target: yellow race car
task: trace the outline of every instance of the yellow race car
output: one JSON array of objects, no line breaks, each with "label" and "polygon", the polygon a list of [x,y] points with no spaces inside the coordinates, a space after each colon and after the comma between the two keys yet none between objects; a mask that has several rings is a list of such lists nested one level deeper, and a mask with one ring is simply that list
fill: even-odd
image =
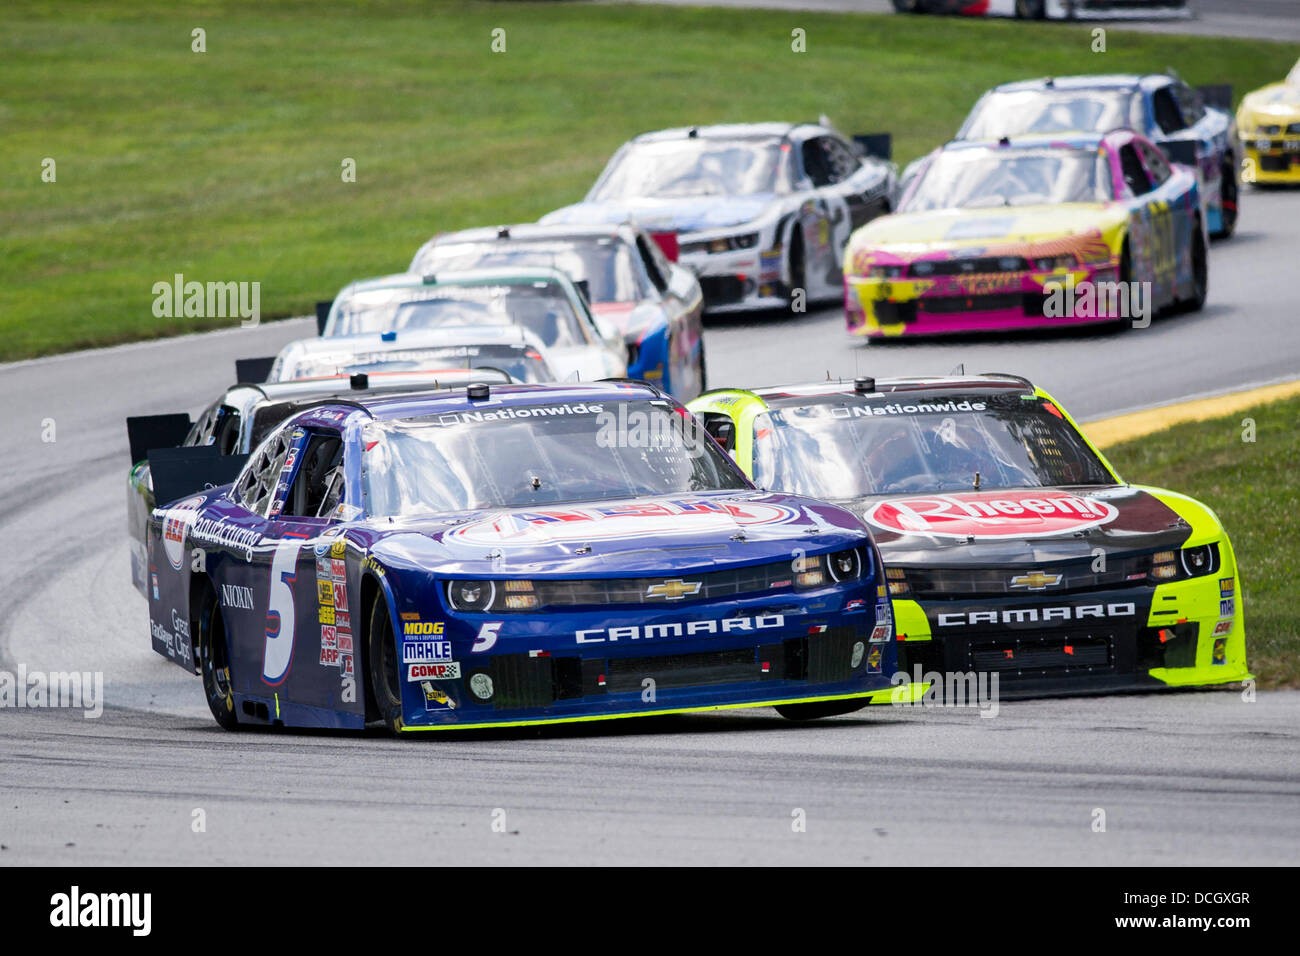
[{"label": "yellow race car", "polygon": [[1245,164],[1244,179],[1260,184],[1300,184],[1300,60],[1283,82],[1268,85],[1245,96],[1240,104],[1237,115],[1238,134],[1241,138]]}]

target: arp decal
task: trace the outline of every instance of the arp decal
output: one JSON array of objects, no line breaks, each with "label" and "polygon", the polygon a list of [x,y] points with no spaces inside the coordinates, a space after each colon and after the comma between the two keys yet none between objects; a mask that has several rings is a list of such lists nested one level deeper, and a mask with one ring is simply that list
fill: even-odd
[{"label": "arp decal", "polygon": [[457,527],[446,535],[446,542],[477,546],[534,546],[547,543],[607,540],[633,540],[651,536],[678,535],[686,528],[702,531],[721,531],[786,524],[798,517],[798,512],[790,507],[759,502],[683,499],[670,502],[650,502],[610,508],[554,508],[498,515]]},{"label": "arp decal", "polygon": [[162,539],[165,554],[173,569],[180,570],[184,565],[186,535],[197,516],[196,512],[206,499],[202,496],[195,496],[178,503],[166,511],[163,521]]},{"label": "arp decal", "polygon": [[953,538],[1020,538],[1066,534],[1106,524],[1117,518],[1118,510],[1107,502],[1096,498],[1043,489],[1029,492],[1015,490],[945,494],[887,499],[873,504],[862,517],[875,527],[901,535],[914,534]]}]

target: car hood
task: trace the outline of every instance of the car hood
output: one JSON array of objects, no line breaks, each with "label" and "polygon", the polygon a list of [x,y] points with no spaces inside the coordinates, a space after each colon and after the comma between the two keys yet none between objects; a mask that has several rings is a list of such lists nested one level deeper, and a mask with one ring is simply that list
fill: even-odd
[{"label": "car hood", "polygon": [[775,193],[741,196],[713,196],[664,199],[647,198],[601,202],[585,202],[557,210],[540,219],[541,223],[616,223],[631,220],[649,231],[670,231],[686,233],[726,228],[752,222],[781,201]]},{"label": "car hood", "polygon": [[871,497],[858,500],[851,506],[872,531],[887,564],[954,566],[971,565],[1026,566],[1095,556],[1180,548],[1193,530],[1188,522],[1155,495],[1131,486],[1100,487],[1060,487]]},{"label": "car hood", "polygon": [[1098,231],[1123,212],[1117,203],[1076,203],[1071,204],[971,209],[948,209],[890,215],[878,218],[856,232],[850,242],[850,252],[885,249],[900,254],[921,254],[941,248],[987,247],[999,243],[1021,243],[1048,238],[1069,236]]},{"label": "car hood", "polygon": [[378,535],[369,552],[388,567],[435,571],[442,576],[460,574],[495,576],[627,576],[714,569],[733,565],[788,560],[797,548],[820,551],[860,544],[868,537],[851,511],[800,496],[741,491],[570,504],[540,504],[534,509],[484,510],[445,516],[372,521],[368,527]]},{"label": "car hood", "polygon": [[1288,124],[1292,122],[1300,121],[1300,86],[1277,83],[1246,94],[1238,110],[1238,120],[1240,132],[1244,135],[1251,134],[1255,123],[1266,124]]}]

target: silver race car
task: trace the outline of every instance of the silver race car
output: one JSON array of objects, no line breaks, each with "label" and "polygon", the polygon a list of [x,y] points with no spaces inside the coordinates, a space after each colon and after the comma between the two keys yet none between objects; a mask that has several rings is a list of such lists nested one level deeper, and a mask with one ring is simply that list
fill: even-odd
[{"label": "silver race car", "polygon": [[722,312],[781,307],[800,310],[804,301],[838,299],[842,294],[842,252],[852,230],[891,209],[896,194],[897,170],[889,160],[888,135],[847,138],[824,123],[762,123],[680,128],[642,134],[619,148],[583,202],[552,212],[539,220],[544,224],[617,223],[631,220],[652,233],[674,232],[680,262],[693,268],[700,277],[706,312]]},{"label": "silver race car", "polygon": [[555,266],[569,274],[586,293],[593,312],[618,327],[628,350],[628,376],[655,384],[683,402],[696,396],[707,387],[701,322],[702,292],[694,271],[670,261],[652,236],[631,223],[617,225],[515,225],[474,229],[437,235],[423,245],[412,260],[410,272],[422,274],[492,267]]},{"label": "silver race car", "polygon": [[[567,273],[551,267],[517,267],[438,273],[406,273],[355,282],[345,287],[335,298],[321,326],[322,340],[343,336],[394,334],[451,327],[509,330],[514,341],[519,341],[518,326],[535,338],[558,381],[588,381],[627,376],[627,351],[621,331],[611,322],[592,313],[586,299]],[[329,351],[328,342],[319,348]]]}]

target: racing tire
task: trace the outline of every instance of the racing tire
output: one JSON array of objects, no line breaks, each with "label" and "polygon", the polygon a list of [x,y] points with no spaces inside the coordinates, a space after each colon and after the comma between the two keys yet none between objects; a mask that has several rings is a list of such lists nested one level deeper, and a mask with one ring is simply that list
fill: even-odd
[{"label": "racing tire", "polygon": [[896,12],[918,14],[927,12],[925,0],[893,0],[893,5]]},{"label": "racing tire", "polygon": [[1016,0],[1015,7],[1015,16],[1019,19],[1030,19],[1041,20],[1046,18],[1046,0]]},{"label": "racing tire", "polygon": [[1235,172],[1235,163],[1229,158],[1221,172],[1220,203],[1220,218],[1221,228],[1213,234],[1214,238],[1228,238],[1233,235],[1237,221],[1237,206],[1239,199],[1239,189]]},{"label": "racing tire", "polygon": [[867,706],[868,698],[859,698],[809,703],[780,705],[775,708],[778,714],[787,719],[795,721],[807,721],[842,715],[855,712]]},{"label": "racing tire", "polygon": [[218,725],[229,732],[239,728],[230,675],[227,635],[221,608],[214,589],[209,586],[204,589],[200,600],[198,622],[198,648],[203,688],[209,709]]},{"label": "racing tire", "polygon": [[367,645],[368,675],[372,699],[378,713],[390,732],[397,734],[403,726],[403,718],[401,670],[398,660],[397,642],[387,604],[382,593],[377,593],[372,604],[367,631]]},{"label": "racing tire", "polygon": [[[1132,259],[1129,241],[1125,236],[1121,250],[1118,277],[1120,284],[1128,288],[1128,284],[1132,279]],[[1120,315],[1113,322],[1115,330],[1121,332],[1129,330],[1132,326],[1131,317]]]},{"label": "racing tire", "polygon": [[1206,300],[1208,288],[1208,266],[1206,246],[1199,221],[1194,224],[1195,230],[1192,243],[1192,266],[1193,292],[1190,298],[1179,300],[1177,307],[1177,312],[1197,312],[1203,308]]},{"label": "racing tire", "polygon": [[797,290],[803,290],[805,311],[807,307],[806,266],[802,235],[797,222],[792,227],[792,235],[789,254],[790,292],[787,307],[791,314],[801,314],[795,310],[795,296]]}]

